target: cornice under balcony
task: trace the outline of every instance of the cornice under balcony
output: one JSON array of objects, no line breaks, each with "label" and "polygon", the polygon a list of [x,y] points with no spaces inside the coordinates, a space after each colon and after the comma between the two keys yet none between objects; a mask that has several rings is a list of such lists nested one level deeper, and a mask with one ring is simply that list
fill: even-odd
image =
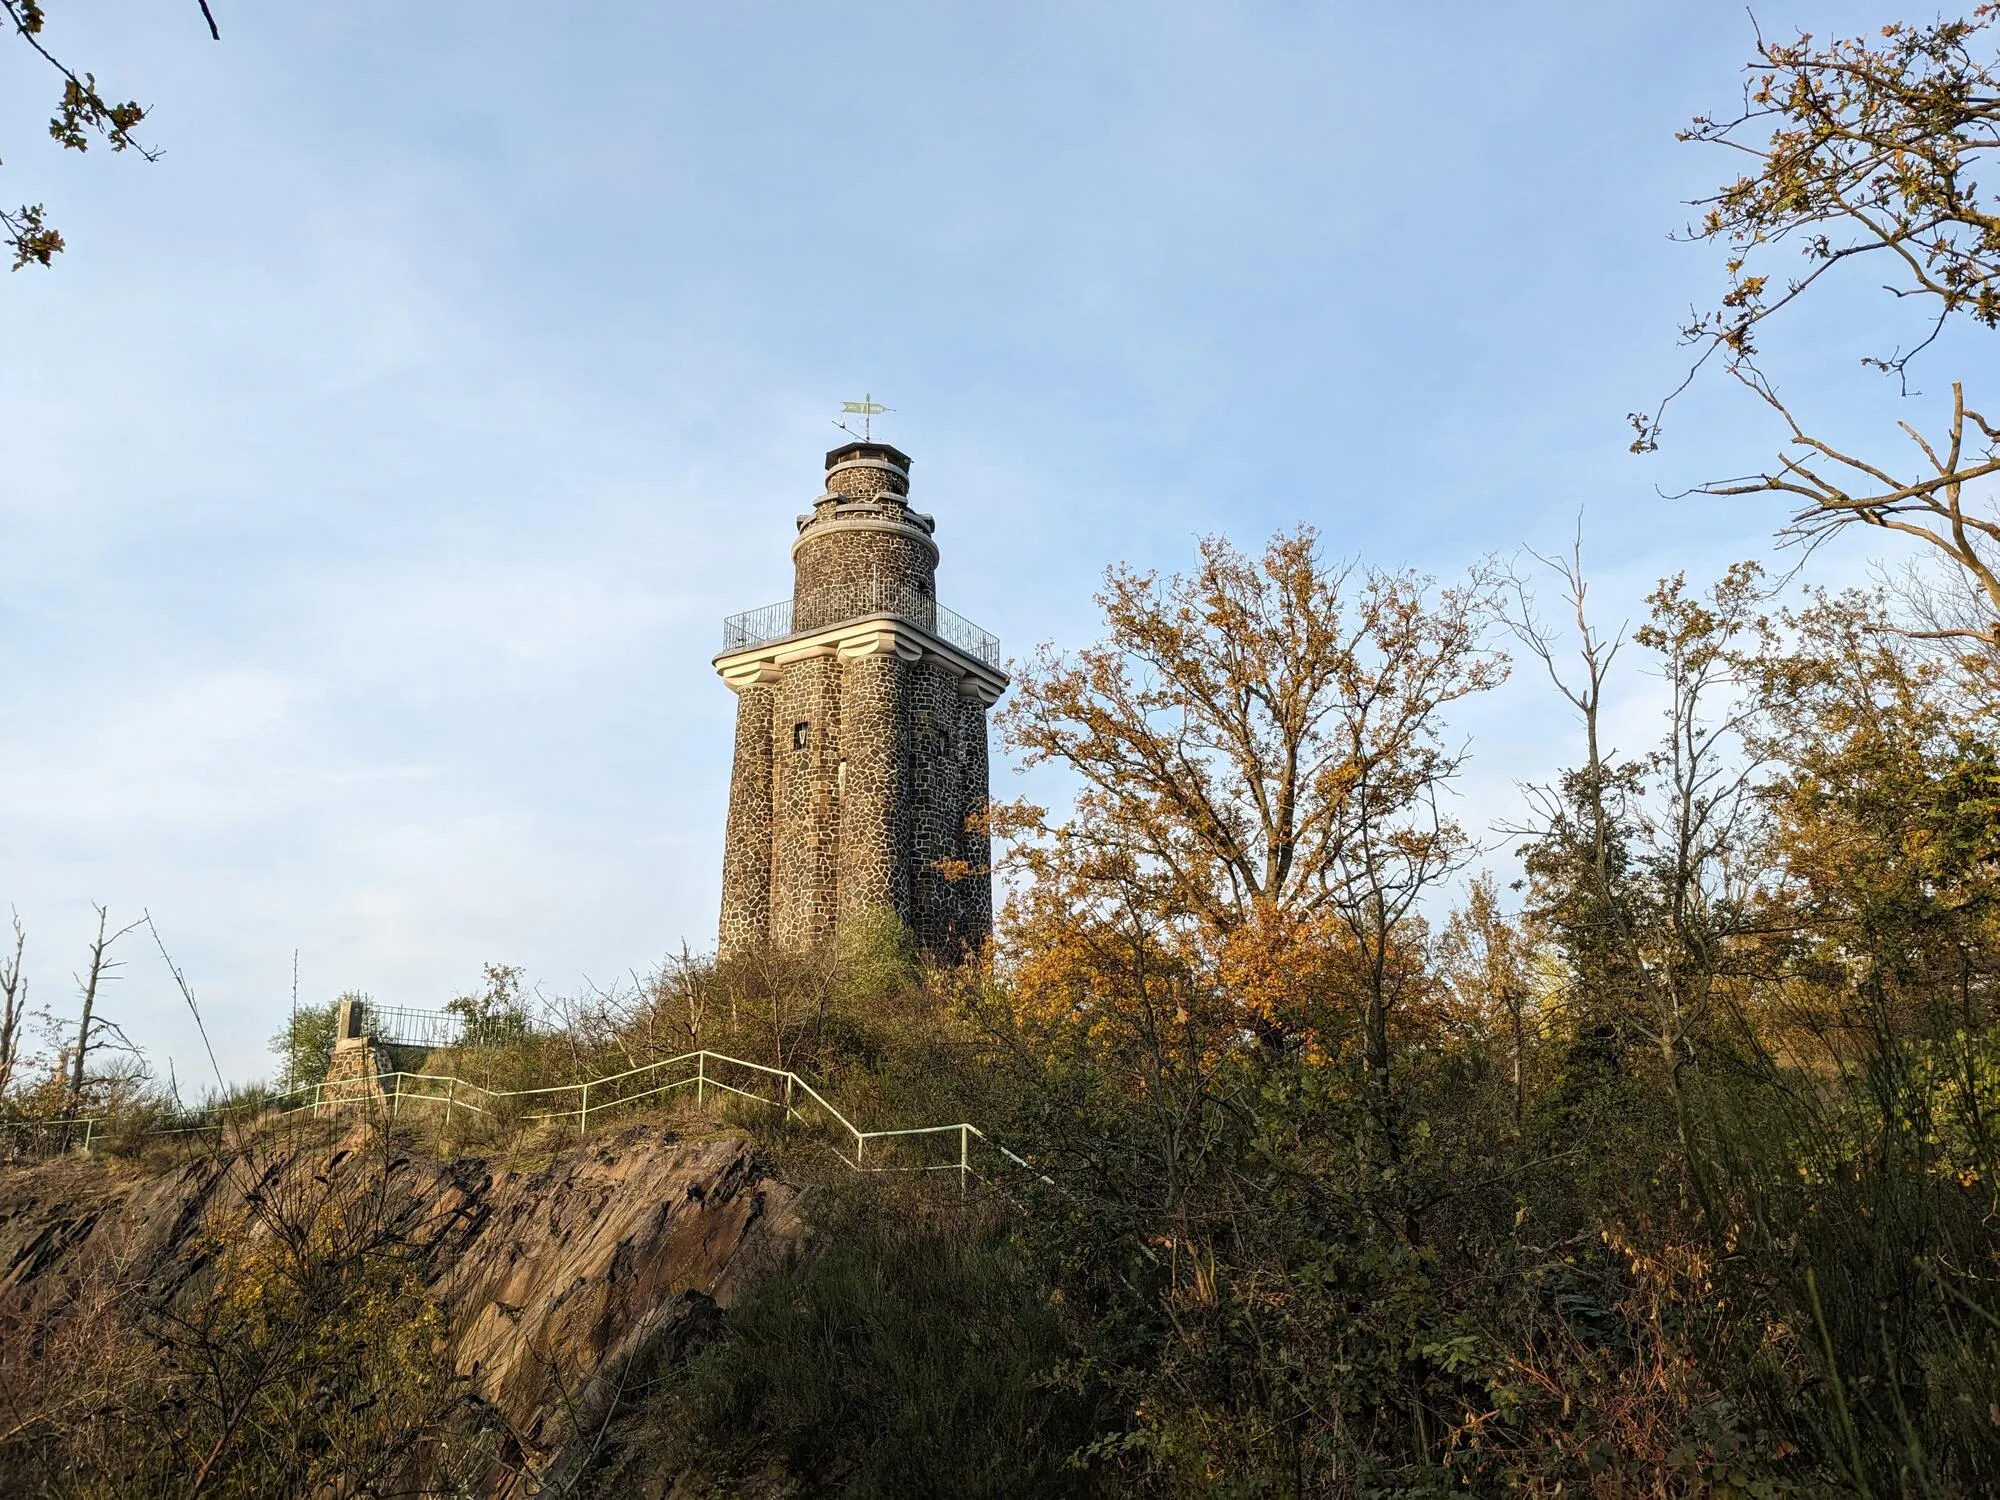
[{"label": "cornice under balcony", "polygon": [[929,661],[957,678],[959,693],[989,707],[1006,691],[1009,675],[906,618],[886,613],[860,617],[816,630],[723,651],[712,662],[725,684],[738,693],[751,686],[778,681],[785,664],[819,658],[857,659],[890,655],[911,664]]}]

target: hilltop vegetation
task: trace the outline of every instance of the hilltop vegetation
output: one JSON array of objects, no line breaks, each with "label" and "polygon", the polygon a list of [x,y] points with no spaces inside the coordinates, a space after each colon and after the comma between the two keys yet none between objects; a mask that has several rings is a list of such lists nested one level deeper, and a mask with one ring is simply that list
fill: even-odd
[{"label": "hilltop vegetation", "polygon": [[[1495,628],[1551,644],[1487,579],[1447,595],[1406,577],[1342,576],[1296,535],[1249,560],[1216,543],[1191,578],[1113,581],[1111,635],[1092,656],[1028,673],[1009,731],[1099,776],[1070,821],[1005,810],[1021,872],[992,964],[926,971],[888,918],[822,951],[671,964],[635,991],[567,1005],[540,1030],[455,1056],[453,1068],[498,1084],[583,1076],[700,1046],[804,1071],[870,1124],[976,1119],[1035,1166],[972,1194],[853,1178],[810,1132],[741,1113],[775,1173],[808,1184],[821,1253],[741,1301],[714,1336],[631,1383],[573,1492],[615,1494],[670,1473],[696,1492],[1284,1495],[1499,1493],[1985,1494],[2000,1439],[2000,1309],[1994,1239],[2000,769],[1990,716],[1954,664],[1891,629],[1875,600],[1845,595],[1766,613],[1747,569],[1702,594],[1671,581],[1631,645],[1666,683],[1660,745],[1624,760],[1589,754],[1603,641],[1582,641],[1578,761],[1538,791],[1517,884],[1445,885],[1472,846],[1438,809],[1455,765],[1443,703],[1495,677]],[[448,1325],[397,1319],[435,1342],[380,1345],[401,1414],[451,1432]],[[559,1137],[516,1124],[505,1137],[399,1135],[402,1152],[498,1151],[541,1161]],[[366,1257],[325,1266],[334,1308],[421,1293]]]}]

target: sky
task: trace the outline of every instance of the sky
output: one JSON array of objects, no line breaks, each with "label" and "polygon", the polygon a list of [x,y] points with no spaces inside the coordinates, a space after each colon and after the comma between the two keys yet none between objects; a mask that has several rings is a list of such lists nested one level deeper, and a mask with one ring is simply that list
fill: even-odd
[{"label": "sky", "polygon": [[[1625,418],[1679,380],[1679,320],[1720,285],[1719,255],[1669,239],[1728,163],[1672,137],[1689,116],[1733,101],[1751,24],[1738,3],[955,3],[536,6],[498,1],[267,7],[212,0],[223,41],[211,42],[193,1],[52,6],[51,49],[152,109],[142,133],[160,159],[59,152],[43,133],[56,82],[18,43],[0,46],[0,199],[44,203],[70,244],[54,268],[0,277],[0,899],[22,917],[34,1005],[70,1014],[96,902],[120,925],[148,911],[199,1000],[224,1075],[257,1077],[293,998],[320,1004],[346,989],[434,1009],[505,961],[552,991],[608,981],[714,939],[734,700],[710,669],[724,615],[787,596],[792,519],[816,496],[839,402],[870,393],[894,409],[877,430],[915,457],[913,502],[937,517],[942,601],[1000,636],[1011,656],[1094,638],[1093,591],[1107,563],[1183,567],[1207,533],[1253,548],[1282,526],[1313,524],[1330,554],[1439,574],[1565,545],[1578,523],[1608,624],[1635,614],[1655,578],[1771,553],[1772,505],[1662,496],[1762,462],[1776,434],[1734,391],[1704,382],[1677,407],[1663,454],[1633,458]],[[1460,812],[1487,829],[1568,754],[1570,730],[1545,684],[1521,673],[1456,719],[1473,746]],[[198,1086],[209,1068],[166,965],[138,933],[104,1004],[161,1069]],[[1831,415],[1873,421],[1884,396],[1825,322],[1790,334],[1790,390]],[[1863,32],[1887,18],[1878,7],[1760,5],[1766,31]],[[1820,582],[1864,577],[1868,558],[1849,545],[1814,560]],[[1645,683],[1621,683],[1620,727],[1650,737]],[[997,756],[995,794],[1052,794]]]}]

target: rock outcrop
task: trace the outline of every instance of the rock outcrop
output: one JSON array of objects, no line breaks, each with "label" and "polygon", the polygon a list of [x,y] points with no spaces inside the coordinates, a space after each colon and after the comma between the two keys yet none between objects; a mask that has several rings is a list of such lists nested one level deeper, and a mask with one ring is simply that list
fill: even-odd
[{"label": "rock outcrop", "polygon": [[481,1159],[431,1160],[359,1127],[339,1136],[324,1132],[252,1139],[237,1149],[159,1172],[72,1158],[0,1177],[0,1297],[16,1337],[63,1319],[108,1272],[152,1298],[169,1298],[192,1281],[209,1253],[202,1226],[243,1208],[250,1195],[283,1193],[289,1184],[346,1176],[375,1196],[371,1201],[422,1258],[425,1278],[449,1322],[454,1362],[502,1431],[506,1474],[495,1473],[493,1494],[528,1494],[553,1474],[574,1472],[588,1459],[570,1439],[595,1432],[609,1416],[629,1370],[675,1356],[705,1334],[748,1281],[797,1260],[807,1243],[796,1188],[763,1175],[749,1141],[726,1133],[691,1135],[641,1124],[574,1145],[533,1170],[507,1169]]}]

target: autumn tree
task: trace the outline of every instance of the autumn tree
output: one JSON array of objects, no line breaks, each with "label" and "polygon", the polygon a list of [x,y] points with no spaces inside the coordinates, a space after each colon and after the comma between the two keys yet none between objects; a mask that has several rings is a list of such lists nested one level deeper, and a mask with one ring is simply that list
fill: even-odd
[{"label": "autumn tree", "polygon": [[[1170,576],[1113,567],[1099,596],[1106,637],[1071,656],[1044,649],[1021,677],[1000,725],[1026,763],[1060,765],[1081,783],[1072,814],[1055,824],[1035,809],[1015,809],[1011,826],[1024,876],[1011,914],[1026,991],[1052,993],[1101,1021],[1137,1018],[1139,1050],[1157,1071],[1168,1055],[1196,1071],[1248,1030],[1272,1045],[1359,1046],[1365,1060],[1382,1150],[1397,1149],[1390,1073],[1394,1016],[1424,981],[1414,939],[1422,901],[1463,862],[1473,843],[1442,802],[1467,753],[1444,722],[1449,707],[1500,682],[1506,663],[1485,642],[1494,579],[1483,569],[1443,588],[1418,574],[1327,562],[1310,527],[1276,535],[1257,558],[1216,537],[1203,541],[1196,570]],[[1121,997],[1073,995],[1070,957],[1093,945],[1084,968],[1123,976]]]},{"label": "autumn tree", "polygon": [[1995,1191],[1995,1025],[2000,1008],[2000,748],[1991,711],[1968,714],[1939,663],[1915,651],[1890,628],[1882,598],[1853,593],[1815,599],[1775,623],[1786,648],[1758,654],[1760,715],[1757,733],[1775,770],[1762,791],[1772,817],[1766,853],[1775,875],[1766,896],[1767,968],[1783,980],[1769,988],[1764,1017],[1773,1045],[1801,1064],[1833,1069],[1913,1044],[1949,1079],[1942,1111],[1958,1117],[1937,1127],[1961,1140],[1979,1177]]},{"label": "autumn tree", "polygon": [[[1875,38],[1756,40],[1739,108],[1693,121],[1679,139],[1723,147],[1746,164],[1741,174],[1695,205],[1702,213],[1687,238],[1723,247],[1727,285],[1716,306],[1694,316],[1682,333],[1696,357],[1676,396],[1706,367],[1718,366],[1776,414],[1786,438],[1771,467],[1697,487],[1709,495],[1780,495],[1796,506],[1786,532],[1808,545],[1854,526],[1877,527],[1910,539],[1941,569],[1942,588],[1919,588],[1913,633],[1956,644],[1986,671],[2000,650],[2000,522],[1986,482],[2000,470],[2000,431],[1969,401],[1963,380],[1953,380],[1949,405],[1925,430],[1912,420],[1899,423],[1911,446],[1900,454],[1872,453],[1830,435],[1786,396],[1763,356],[1766,331],[1793,308],[1819,306],[1823,290],[1841,276],[1866,276],[1921,316],[1907,343],[1864,351],[1861,363],[1895,379],[1897,396],[1909,396],[1912,363],[1954,321],[1989,330],[2000,324],[2000,201],[1993,184],[2000,133],[2000,62],[1994,47],[1995,6],[1979,5],[1968,18],[1884,25]],[[1658,447],[1666,403],[1633,417],[1636,452]]]},{"label": "autumn tree", "polygon": [[[94,73],[77,70],[51,50],[46,31],[50,0],[0,0],[0,14],[29,52],[57,76],[60,93],[48,127],[49,136],[62,148],[84,153],[95,139],[116,152],[135,150],[148,161],[156,160],[159,152],[142,144],[135,133],[148,111],[135,101],[116,102],[101,91]],[[47,219],[45,206],[38,203],[0,211],[0,243],[12,253],[14,271],[32,263],[47,267],[66,246],[62,235]],[[196,0],[212,38],[220,41],[220,32],[207,0]]]}]

